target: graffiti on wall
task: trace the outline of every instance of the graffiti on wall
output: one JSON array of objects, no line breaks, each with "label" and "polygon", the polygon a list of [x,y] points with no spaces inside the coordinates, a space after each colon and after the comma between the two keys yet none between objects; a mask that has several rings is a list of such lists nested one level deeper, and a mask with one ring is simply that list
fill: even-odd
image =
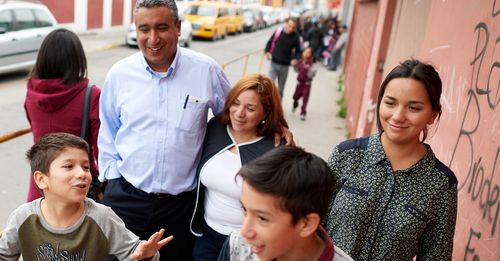
[{"label": "graffiti on wall", "polygon": [[[499,133],[498,117],[495,118],[495,110],[500,101],[499,86],[500,61],[494,56],[500,52],[500,36],[494,35],[498,32],[492,31],[486,22],[479,22],[474,28],[474,54],[470,61],[472,72],[470,79],[470,87],[467,92],[467,98],[464,112],[461,118],[460,130],[453,148],[449,166],[457,159],[459,154],[465,157],[460,158],[468,165],[468,169],[464,169],[464,173],[459,184],[460,195],[465,196],[480,210],[479,215],[483,226],[475,227],[473,222],[467,231],[462,228],[463,233],[468,233],[468,238],[464,247],[464,253],[463,260],[481,260],[481,254],[478,250],[479,241],[487,242],[491,240],[499,243],[500,225],[500,179],[496,177],[499,164],[500,148],[499,144],[488,145],[492,150],[482,151],[476,143],[480,140],[488,138],[480,135],[484,135],[485,131],[477,131],[481,128],[492,128],[489,132],[498,137]],[[493,0],[493,6],[491,16],[493,21],[499,20],[500,6]],[[489,117],[493,122],[486,123],[482,117]]]}]

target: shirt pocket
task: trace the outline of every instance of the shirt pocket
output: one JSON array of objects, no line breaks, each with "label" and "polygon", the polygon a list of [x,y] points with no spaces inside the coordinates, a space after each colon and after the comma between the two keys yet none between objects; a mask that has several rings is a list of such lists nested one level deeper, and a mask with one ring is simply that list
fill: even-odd
[{"label": "shirt pocket", "polygon": [[417,242],[424,232],[430,219],[427,213],[418,206],[410,204],[404,204],[397,212],[397,214],[392,215],[391,230],[392,236],[395,240],[399,240],[402,242]]},{"label": "shirt pocket", "polygon": [[341,190],[343,190],[348,193],[351,194],[357,195],[362,197],[366,197],[368,196],[368,192],[360,188],[353,186],[352,186],[345,184],[342,188]]},{"label": "shirt pocket", "polygon": [[419,209],[415,206],[408,204],[407,203],[404,207],[405,211],[413,217],[421,221],[426,222],[428,221],[428,217],[427,216],[423,211]]},{"label": "shirt pocket", "polygon": [[178,129],[189,132],[197,132],[201,130],[206,124],[207,113],[207,102],[203,100],[191,96],[186,99],[181,101],[182,107],[181,114],[178,120],[177,127]]},{"label": "shirt pocket", "polygon": [[369,192],[359,187],[354,184],[344,184],[334,200],[333,209],[333,217],[336,221],[337,224],[344,224],[355,227],[361,221],[365,219],[367,214],[370,213],[368,203]]}]

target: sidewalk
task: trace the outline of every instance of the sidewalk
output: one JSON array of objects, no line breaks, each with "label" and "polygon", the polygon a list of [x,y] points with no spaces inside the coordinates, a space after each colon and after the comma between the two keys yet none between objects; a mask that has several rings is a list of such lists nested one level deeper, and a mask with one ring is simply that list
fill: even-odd
[{"label": "sidewalk", "polygon": [[[346,132],[344,126],[344,119],[338,118],[336,114],[338,110],[337,101],[341,95],[337,90],[337,86],[338,72],[329,71],[319,63],[318,66],[318,71],[313,81],[308,107],[307,109],[308,113],[305,121],[300,121],[300,107],[296,110],[295,114],[292,113],[293,93],[295,89],[296,81],[296,74],[291,67],[290,69],[283,99],[283,105],[284,113],[297,145],[303,147],[308,151],[316,154],[326,160],[332,152],[333,147],[341,141],[346,140]],[[126,30],[125,28],[120,28],[107,31],[102,31],[80,34],[79,36],[87,53],[113,48],[123,44]],[[262,73],[268,74],[268,63],[262,69]]]},{"label": "sidewalk", "polygon": [[105,30],[100,30],[77,33],[82,43],[85,52],[90,53],[108,49],[114,48],[125,43],[125,37],[127,32],[127,28],[122,27]]},{"label": "sidewalk", "polygon": [[337,117],[336,114],[338,110],[337,100],[339,100],[341,95],[337,89],[338,72],[329,71],[318,63],[318,71],[312,83],[311,92],[307,109],[307,115],[305,121],[300,120],[300,112],[301,100],[299,100],[299,108],[292,114],[293,101],[292,97],[295,89],[297,73],[290,69],[283,99],[283,107],[286,118],[294,135],[297,145],[303,147],[308,151],[316,154],[326,160],[328,159],[335,145],[346,139],[347,134],[345,128],[344,119]]}]

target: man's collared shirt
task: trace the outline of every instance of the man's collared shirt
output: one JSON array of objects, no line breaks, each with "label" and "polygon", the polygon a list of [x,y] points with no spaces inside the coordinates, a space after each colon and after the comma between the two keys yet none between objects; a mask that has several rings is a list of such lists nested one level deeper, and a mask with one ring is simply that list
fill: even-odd
[{"label": "man's collared shirt", "polygon": [[135,187],[146,192],[168,193],[175,195],[195,188],[195,174],[206,129],[208,108],[216,115],[223,110],[226,94],[230,88],[229,82],[219,65],[208,56],[183,48],[178,48],[174,59],[166,74],[160,74],[150,69],[141,51],[116,63],[111,69],[107,76],[101,92],[100,105],[101,126],[98,137],[100,181],[123,177]]}]

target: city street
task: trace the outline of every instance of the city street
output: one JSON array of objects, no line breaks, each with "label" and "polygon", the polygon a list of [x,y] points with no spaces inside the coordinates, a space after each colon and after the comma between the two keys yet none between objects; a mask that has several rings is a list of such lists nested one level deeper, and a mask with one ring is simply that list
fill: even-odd
[{"label": "city street", "polygon": [[[338,73],[329,72],[320,65],[318,73],[314,80],[308,110],[308,116],[306,121],[300,121],[298,113],[292,114],[292,96],[296,81],[296,74],[290,68],[283,104],[285,115],[298,145],[320,156],[326,160],[334,145],[346,137],[343,120],[336,117],[337,106],[336,102],[340,96],[336,86]],[[0,230],[4,227],[9,213],[26,200],[29,169],[24,154],[32,143],[32,135],[29,133],[16,139],[0,144],[0,200],[2,204],[0,208]],[[139,50],[124,45],[125,30],[114,30],[107,32],[91,33],[80,35],[83,44],[87,54],[90,82],[98,86],[102,86],[107,72],[115,62]],[[29,127],[24,111],[23,104],[25,96],[26,72],[0,76],[0,135],[11,131]],[[258,32],[229,36],[225,39],[214,42],[199,40],[192,41],[191,49],[204,53],[214,58],[218,63],[223,64],[235,58],[264,47],[266,42],[273,32],[274,28],[269,28]],[[227,66],[225,70],[232,84],[242,75],[242,61]],[[249,59],[248,72],[256,72],[259,66],[260,55],[251,55]],[[267,73],[269,62],[264,60],[261,72]]]}]

